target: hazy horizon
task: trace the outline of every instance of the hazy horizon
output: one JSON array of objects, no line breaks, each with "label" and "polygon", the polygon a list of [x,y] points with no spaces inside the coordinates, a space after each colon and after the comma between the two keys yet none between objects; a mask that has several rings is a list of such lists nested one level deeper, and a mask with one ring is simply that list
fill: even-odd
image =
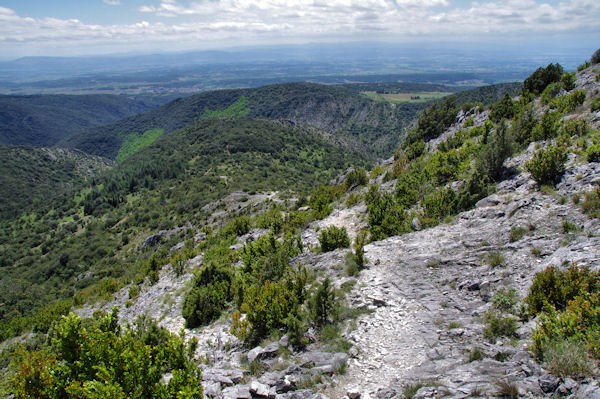
[{"label": "hazy horizon", "polygon": [[334,0],[325,2],[309,0],[222,0],[218,1],[144,0],[64,0],[50,3],[42,0],[5,0],[0,7],[0,60],[10,60],[31,56],[68,56],[121,55],[240,49],[244,47],[262,47],[369,41],[400,45],[433,46],[448,43],[470,47],[498,46],[500,51],[527,52],[543,49],[547,51],[580,49],[581,54],[600,43],[600,2],[592,0],[557,1],[514,0],[504,1],[396,0]]}]

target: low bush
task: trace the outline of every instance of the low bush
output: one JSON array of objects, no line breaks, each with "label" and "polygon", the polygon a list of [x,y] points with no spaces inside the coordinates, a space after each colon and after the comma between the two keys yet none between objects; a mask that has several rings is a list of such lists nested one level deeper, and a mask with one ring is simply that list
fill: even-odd
[{"label": "low bush", "polygon": [[515,242],[521,240],[525,234],[527,230],[523,227],[520,227],[512,226],[510,232],[509,237],[509,241],[511,242]]},{"label": "low bush", "polygon": [[484,330],[484,337],[491,339],[502,336],[509,337],[513,336],[516,331],[518,327],[518,323],[513,317],[509,316],[504,316],[500,313],[494,310],[489,310],[484,316],[485,325]]},{"label": "low bush", "polygon": [[340,248],[348,248],[350,245],[350,240],[345,227],[330,226],[325,229],[321,231],[318,237],[322,252],[328,252]]},{"label": "low bush", "polygon": [[565,148],[556,145],[552,145],[539,151],[534,155],[533,159],[529,161],[525,164],[525,168],[530,172],[535,181],[540,185],[545,184],[551,184],[553,185],[559,182],[565,170],[565,166],[564,165],[567,159],[567,152]]},{"label": "low bush", "polygon": [[544,354],[544,360],[547,370],[553,375],[561,377],[577,377],[586,376],[590,374],[592,367],[592,363],[589,358],[586,344],[580,341],[560,340],[556,340],[546,344],[543,350]]},{"label": "low bush", "polygon": [[600,144],[596,144],[588,147],[586,151],[586,158],[588,162],[600,162]]},{"label": "low bush", "polygon": [[600,97],[595,97],[590,104],[590,111],[593,112],[600,110]]},{"label": "low bush", "polygon": [[360,186],[366,185],[368,183],[368,179],[366,171],[362,168],[357,168],[352,170],[346,175],[345,180],[345,186],[346,190],[348,190],[355,187]]}]

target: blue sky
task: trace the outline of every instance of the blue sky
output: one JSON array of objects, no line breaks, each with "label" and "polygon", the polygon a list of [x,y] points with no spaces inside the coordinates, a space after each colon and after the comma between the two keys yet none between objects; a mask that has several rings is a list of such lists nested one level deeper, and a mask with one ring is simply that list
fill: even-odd
[{"label": "blue sky", "polygon": [[5,59],[28,55],[73,55],[220,48],[239,45],[264,45],[290,43],[378,40],[407,43],[448,41],[461,42],[527,43],[531,48],[570,41],[579,46],[589,43],[590,49],[600,44],[600,0],[491,0],[487,1],[417,0],[54,0],[0,0],[0,58]]}]

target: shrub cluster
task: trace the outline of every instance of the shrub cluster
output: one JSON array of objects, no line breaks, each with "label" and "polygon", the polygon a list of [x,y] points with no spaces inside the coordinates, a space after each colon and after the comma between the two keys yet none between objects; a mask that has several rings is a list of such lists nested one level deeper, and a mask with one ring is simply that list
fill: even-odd
[{"label": "shrub cluster", "polygon": [[544,149],[540,150],[534,155],[533,159],[526,163],[525,167],[531,174],[534,179],[539,185],[548,184],[555,184],[559,182],[565,170],[565,163],[567,159],[567,150],[561,146],[556,145],[552,145]]},{"label": "shrub cluster", "polygon": [[340,228],[332,225],[326,228],[321,231],[318,238],[323,252],[328,252],[340,248],[348,248],[350,245],[350,240],[345,227]]}]

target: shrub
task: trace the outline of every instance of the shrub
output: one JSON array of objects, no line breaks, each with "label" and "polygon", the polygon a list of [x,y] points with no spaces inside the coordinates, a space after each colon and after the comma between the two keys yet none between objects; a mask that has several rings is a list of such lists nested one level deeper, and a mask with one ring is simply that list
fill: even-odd
[{"label": "shrub", "polygon": [[562,86],[564,90],[569,91],[575,88],[575,85],[576,77],[575,73],[564,72],[561,78],[561,80]]},{"label": "shrub", "polygon": [[570,137],[575,136],[581,137],[587,135],[589,128],[589,124],[585,119],[581,119],[577,118],[578,119],[570,119],[566,121],[561,129],[562,132]]},{"label": "shrub", "polygon": [[470,352],[469,355],[469,360],[467,361],[471,362],[483,359],[485,357],[485,353],[481,348],[477,347],[473,347]]},{"label": "shrub", "polygon": [[517,143],[522,144],[526,143],[530,141],[532,137],[532,132],[534,128],[539,122],[531,104],[527,104],[523,109],[521,113],[517,114],[513,121],[511,129],[514,138]]},{"label": "shrub", "polygon": [[557,63],[555,64],[550,64],[544,68],[540,67],[523,82],[523,93],[529,92],[535,95],[539,95],[551,83],[560,81],[563,73],[563,67]]},{"label": "shrub", "polygon": [[491,106],[491,111],[489,117],[493,122],[497,123],[505,119],[512,119],[515,112],[515,105],[508,93],[506,93],[499,101]]},{"label": "shrub", "polygon": [[549,266],[543,272],[536,273],[525,301],[528,305],[532,315],[536,315],[546,308],[561,310],[565,309],[569,301],[588,292],[591,293],[600,290],[600,272],[595,272],[586,267],[581,268],[571,264],[567,270],[561,270],[554,266]]},{"label": "shrub", "polygon": [[182,311],[182,315],[186,321],[186,327],[192,328],[209,323],[219,317],[223,309],[232,298],[230,291],[232,276],[231,271],[225,268],[215,266],[213,263],[205,267],[195,276],[192,289],[184,296]]},{"label": "shrub", "polygon": [[[11,379],[13,393],[20,398],[32,397],[55,398],[71,397],[94,398],[157,397],[174,398],[184,391],[187,398],[202,398],[201,371],[193,364],[192,355],[198,342],[187,343],[182,339],[157,326],[156,322],[139,319],[133,328],[121,327],[118,322],[118,309],[114,309],[112,313],[84,321],[72,313],[60,320],[50,341],[49,354],[41,352],[21,352],[15,360],[16,370]],[[172,372],[173,378],[166,384],[160,380],[167,371]]]},{"label": "shrub", "polygon": [[600,110],[600,97],[595,97],[590,104],[590,111],[593,112]]},{"label": "shrub", "polygon": [[321,327],[336,320],[335,319],[337,312],[336,295],[331,284],[329,277],[327,277],[318,285],[315,291],[310,298],[309,305],[311,319],[315,324],[316,326]]},{"label": "shrub", "polygon": [[506,260],[506,259],[502,253],[498,252],[492,252],[487,255],[487,260],[488,264],[492,267],[496,267],[502,265]]},{"label": "shrub", "polygon": [[502,175],[504,161],[512,154],[513,148],[513,140],[511,135],[505,124],[503,122],[497,129],[495,133],[491,135],[487,143],[482,149],[478,158],[479,164],[485,174],[493,181],[499,180]]},{"label": "shrub", "polygon": [[561,113],[566,113],[575,111],[576,108],[584,103],[586,96],[585,90],[575,90],[570,94],[560,96],[552,100],[549,107],[557,109]]},{"label": "shrub", "polygon": [[537,152],[532,159],[525,164],[525,168],[529,171],[534,179],[539,185],[546,184],[551,184],[553,185],[559,182],[565,170],[565,166],[564,165],[567,159],[567,152],[565,148],[556,145],[552,145]]},{"label": "shrub", "polygon": [[419,117],[416,128],[408,132],[405,144],[405,149],[411,144],[422,140],[427,141],[437,137],[449,126],[453,123],[459,110],[455,97],[450,97],[442,101],[437,102],[424,111]]},{"label": "shrub", "polygon": [[345,227],[340,228],[336,226],[330,226],[325,229],[321,231],[318,238],[323,252],[328,252],[340,248],[348,248],[350,245],[350,240]]},{"label": "shrub", "polygon": [[368,179],[366,171],[362,168],[357,168],[350,171],[346,176],[345,180],[345,184],[346,190],[348,190],[355,187],[360,186],[366,185],[368,183]]},{"label": "shrub", "polygon": [[316,188],[311,194],[309,204],[313,212],[314,219],[322,219],[331,213],[332,209],[331,203],[342,195],[342,191],[343,187],[323,185]]},{"label": "shrub", "polygon": [[506,380],[498,380],[496,384],[498,391],[496,392],[496,396],[503,398],[515,399],[519,397],[519,390],[518,386],[515,382],[511,382]]},{"label": "shrub", "polygon": [[511,242],[515,242],[520,240],[525,234],[526,230],[524,227],[520,227],[512,226],[510,232],[509,237],[509,241]]},{"label": "shrub", "polygon": [[559,340],[555,340],[545,345],[543,350],[544,354],[544,360],[548,371],[553,375],[561,377],[566,377],[571,376],[575,377],[586,376],[590,374],[592,367],[591,361],[589,359],[586,344],[580,341]]},{"label": "shrub", "polygon": [[590,61],[592,64],[596,64],[600,63],[600,49],[599,49],[595,51],[591,57]]},{"label": "shrub", "polygon": [[588,162],[600,162],[600,144],[594,144],[596,145],[589,146],[586,151],[586,158]]},{"label": "shrub", "polygon": [[501,311],[508,312],[512,312],[514,307],[518,303],[519,299],[518,295],[515,289],[502,288],[494,294],[492,298],[492,302],[495,308]]},{"label": "shrub", "polygon": [[222,235],[225,236],[231,235],[240,236],[245,234],[249,232],[251,226],[249,216],[239,216],[234,219],[230,222],[224,227]]},{"label": "shrub", "polygon": [[534,127],[531,132],[531,140],[536,141],[545,140],[551,138],[556,137],[558,133],[558,127],[559,115],[557,112],[547,111],[543,114],[541,122]]},{"label": "shrub", "polygon": [[541,98],[543,104],[547,104],[559,94],[560,94],[562,86],[560,82],[555,82],[550,84],[542,91]]},{"label": "shrub", "polygon": [[514,318],[509,316],[505,317],[496,311],[490,309],[484,316],[485,323],[484,334],[485,337],[491,339],[501,336],[509,337],[513,336],[516,331],[518,327],[518,323]]}]

